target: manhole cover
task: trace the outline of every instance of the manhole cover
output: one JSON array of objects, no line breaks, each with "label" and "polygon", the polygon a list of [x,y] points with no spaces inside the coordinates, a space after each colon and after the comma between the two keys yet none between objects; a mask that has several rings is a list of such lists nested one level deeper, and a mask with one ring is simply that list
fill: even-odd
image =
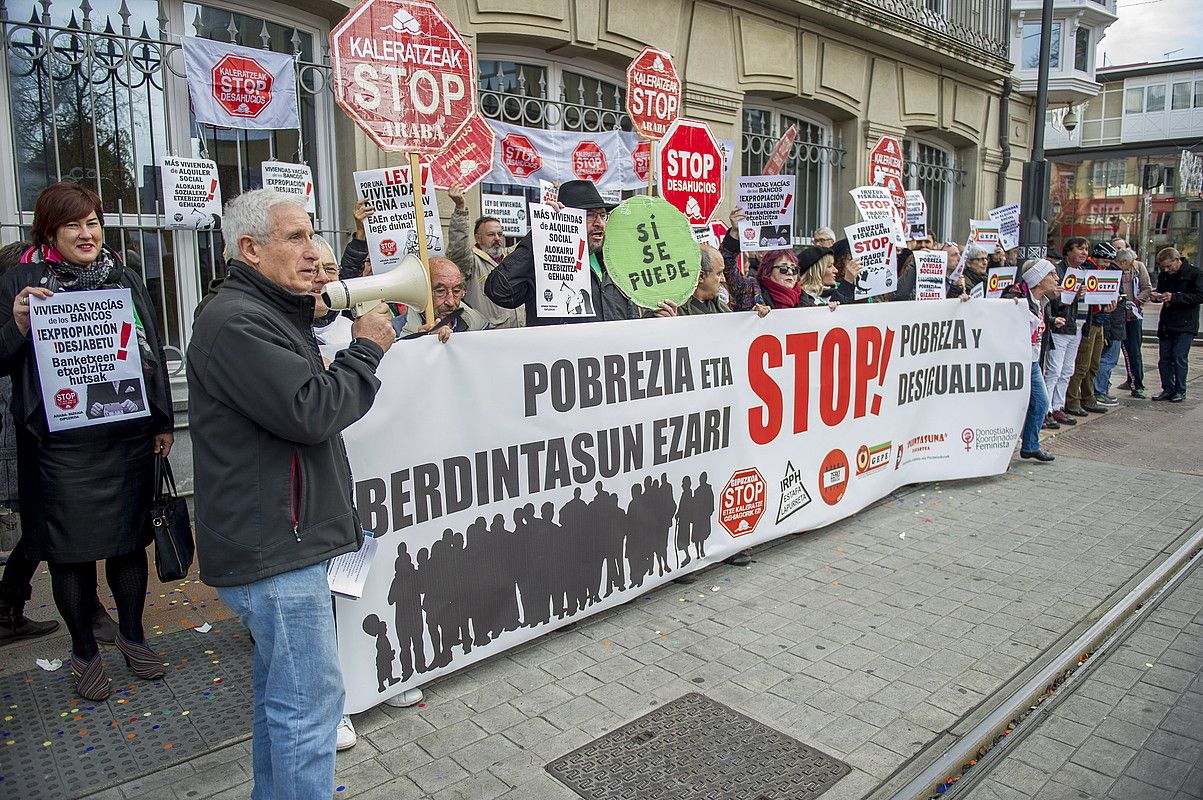
[{"label": "manhole cover", "polygon": [[818,796],[851,771],[849,765],[697,693],[690,693],[546,765],[547,771],[587,800],[786,800],[803,800]]}]

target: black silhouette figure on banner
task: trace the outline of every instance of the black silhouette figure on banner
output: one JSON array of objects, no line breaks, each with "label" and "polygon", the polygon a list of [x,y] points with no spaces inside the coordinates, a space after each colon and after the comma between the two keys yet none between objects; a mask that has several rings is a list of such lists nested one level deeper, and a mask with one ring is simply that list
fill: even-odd
[{"label": "black silhouette figure on banner", "polygon": [[692,479],[687,476],[682,479],[682,493],[675,513],[676,527],[675,543],[677,552],[678,566],[683,566],[691,563],[690,548],[692,541],[692,508],[693,504]]},{"label": "black silhouette figure on banner", "polygon": [[393,675],[393,665],[396,654],[387,635],[388,627],[376,614],[370,614],[363,620],[362,627],[365,633],[376,638],[376,664],[378,684],[378,692],[383,693],[387,687],[397,683],[402,679]]},{"label": "black silhouette figure on banner", "polygon": [[691,538],[696,550],[696,558],[705,558],[705,541],[709,538],[711,531],[711,521],[714,509],[715,501],[713,490],[707,480],[707,472],[702,472],[699,479],[699,484],[693,495],[691,525]]},{"label": "black silhouette figure on banner", "polygon": [[[666,473],[632,484],[626,506],[598,480],[591,500],[586,501],[580,487],[558,511],[553,503],[527,503],[513,509],[511,529],[504,514],[495,514],[490,522],[480,515],[462,533],[448,527],[432,545],[412,553],[404,540],[399,543],[387,600],[393,607],[396,648],[391,644],[387,625],[375,615],[364,617],[363,630],[376,639],[379,690],[451,663],[457,651],[466,654],[522,627],[535,628],[579,614],[616,592],[641,587],[650,577],[662,576],[705,556],[705,543],[711,534],[715,497],[706,475],[682,477],[678,496]],[[676,549],[676,563],[669,562],[669,548]],[[394,663],[400,663],[400,678],[394,674]]]},{"label": "black silhouette figure on banner", "polygon": [[395,576],[389,590],[388,601],[394,608],[394,628],[398,641],[402,680],[408,680],[415,671],[422,672],[426,669],[424,654],[422,608],[417,570],[411,559],[406,542],[401,541],[398,547],[398,553],[394,564]]}]

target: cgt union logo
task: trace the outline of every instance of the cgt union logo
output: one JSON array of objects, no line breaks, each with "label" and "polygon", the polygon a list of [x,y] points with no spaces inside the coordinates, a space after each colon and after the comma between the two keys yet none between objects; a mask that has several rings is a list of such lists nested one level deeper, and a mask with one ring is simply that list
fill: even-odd
[{"label": "cgt union logo", "polygon": [[991,428],[966,428],[962,430],[961,439],[967,452],[974,450],[986,450],[1013,449],[1018,435],[1015,428],[1007,426],[1000,426]]},{"label": "cgt union logo", "polygon": [[861,476],[889,465],[892,452],[892,441],[887,441],[870,447],[866,445],[860,446],[856,454],[856,475]]}]

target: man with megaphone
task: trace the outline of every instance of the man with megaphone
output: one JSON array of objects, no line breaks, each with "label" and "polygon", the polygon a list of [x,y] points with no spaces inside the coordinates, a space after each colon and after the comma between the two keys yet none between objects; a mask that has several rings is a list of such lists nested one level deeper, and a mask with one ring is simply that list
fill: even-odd
[{"label": "man with megaphone", "polygon": [[351,326],[352,342],[326,368],[313,337],[315,298],[312,293],[321,258],[302,199],[269,189],[248,191],[226,204],[222,227],[230,270],[223,286],[197,318],[188,352],[188,378],[195,481],[195,531],[201,576],[246,625],[254,641],[254,713],[253,732],[255,796],[330,797],[333,793],[336,732],[345,701],[326,571],[328,559],[359,549],[364,532],[351,501],[350,473],[340,432],[368,412],[380,386],[375,369],[396,338],[388,310],[382,305],[359,317]]}]

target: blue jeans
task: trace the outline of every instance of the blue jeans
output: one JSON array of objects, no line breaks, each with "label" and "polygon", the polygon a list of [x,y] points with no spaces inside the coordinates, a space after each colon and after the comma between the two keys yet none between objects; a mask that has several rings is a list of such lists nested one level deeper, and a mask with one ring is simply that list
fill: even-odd
[{"label": "blue jeans", "polygon": [[1049,400],[1039,362],[1034,362],[1031,367],[1031,390],[1028,410],[1021,436],[1021,450],[1027,452],[1034,452],[1040,450],[1039,434],[1049,408]]},{"label": "blue jeans", "polygon": [[325,562],[239,586],[217,588],[224,603],[239,616],[254,638],[253,663],[254,716],[253,721],[253,800],[328,800],[333,794],[337,726],[343,712],[344,692],[337,650],[332,606],[326,576]]},{"label": "blue jeans", "polygon": [[1163,392],[1171,394],[1185,394],[1189,351],[1193,338],[1192,333],[1159,334],[1159,368]]},{"label": "blue jeans", "polygon": [[1109,390],[1112,373],[1120,358],[1123,341],[1116,339],[1105,345],[1100,360],[1100,366],[1094,381],[1094,393],[1098,396],[1106,395]]}]

